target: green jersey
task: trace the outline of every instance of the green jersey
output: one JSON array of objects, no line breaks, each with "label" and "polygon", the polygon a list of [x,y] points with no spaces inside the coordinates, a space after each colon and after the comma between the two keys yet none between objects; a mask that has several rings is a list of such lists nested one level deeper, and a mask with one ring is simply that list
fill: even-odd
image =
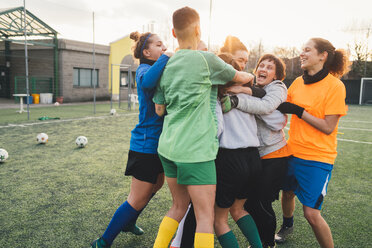
[{"label": "green jersey", "polygon": [[217,124],[215,112],[217,97],[217,89],[216,85],[223,84],[232,80],[235,75],[236,71],[231,65],[227,64],[214,54],[207,52],[192,50],[179,50],[169,60],[163,73],[154,96],[153,101],[158,104],[166,104],[166,108],[167,114],[164,120],[162,133],[159,140],[158,153],[169,160],[177,162],[191,163],[215,160],[218,148],[217,129]]}]

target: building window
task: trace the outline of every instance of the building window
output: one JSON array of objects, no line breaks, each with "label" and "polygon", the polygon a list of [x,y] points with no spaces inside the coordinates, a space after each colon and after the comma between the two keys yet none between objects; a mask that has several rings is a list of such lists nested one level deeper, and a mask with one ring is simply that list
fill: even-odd
[{"label": "building window", "polygon": [[96,73],[93,73],[93,69],[74,68],[73,80],[73,84],[74,86],[85,87],[93,87],[95,82],[96,87],[100,86],[99,85],[98,78],[99,75],[98,70],[97,68],[94,72]]},{"label": "building window", "polygon": [[120,87],[127,87],[128,89],[129,83],[130,80],[131,84],[131,88],[135,88],[136,87],[135,82],[135,72],[132,72],[132,75],[130,79],[129,80],[129,75],[128,71],[121,71],[120,74]]}]

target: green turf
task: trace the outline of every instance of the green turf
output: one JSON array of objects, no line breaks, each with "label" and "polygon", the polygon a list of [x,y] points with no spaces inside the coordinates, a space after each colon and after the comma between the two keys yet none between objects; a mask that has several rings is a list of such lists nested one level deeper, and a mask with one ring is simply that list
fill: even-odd
[{"label": "green turf", "polygon": [[[130,178],[123,176],[129,146],[130,132],[139,119],[134,112],[119,110],[119,116],[108,116],[110,106],[106,104],[99,107],[96,115],[103,118],[80,119],[68,120],[70,118],[93,116],[91,105],[67,106],[59,106],[57,112],[53,106],[38,113],[52,117],[54,112],[65,121],[46,122],[36,121],[38,114],[32,121],[40,124],[9,127],[9,123],[26,123],[13,114],[15,110],[0,110],[0,148],[5,148],[9,154],[8,160],[0,165],[0,247],[89,247],[89,243],[103,233],[116,209],[126,198],[129,192]],[[372,242],[369,236],[372,224],[372,144],[364,144],[339,141],[338,146],[339,155],[336,161],[322,213],[331,228],[336,248],[362,247],[372,247]],[[170,206],[172,198],[166,185],[151,201],[138,220],[138,225],[144,229],[145,235],[137,236],[126,233],[120,233],[112,247],[151,247],[156,236],[158,225]],[[363,141],[372,143],[372,107],[350,106],[348,115],[342,118],[339,126],[352,129],[339,129],[339,138]],[[295,215],[295,231],[286,244],[277,246],[282,248],[319,247],[310,227],[302,215],[301,206],[297,200]],[[50,135],[47,145],[36,145],[36,135],[42,131]],[[241,247],[247,247],[247,243],[235,224],[230,220],[231,226],[237,237]],[[88,138],[87,148],[77,148],[74,142],[81,134]],[[281,222],[280,202],[276,201],[275,206],[279,226]],[[356,129],[366,129],[370,131],[361,131]],[[220,247],[216,239],[216,247]]]},{"label": "green turf", "polygon": [[[61,119],[74,118],[78,118],[86,116],[100,116],[109,114],[111,108],[110,103],[103,103],[97,102],[96,107],[96,114],[94,114],[94,105],[91,103],[85,103],[72,105],[68,104],[64,104],[57,106],[53,105],[42,107],[35,105],[30,105],[30,119],[29,121],[26,112],[21,113],[15,112],[20,109],[0,109],[0,125],[5,125],[9,123],[18,123],[33,122],[38,121],[39,118],[44,116],[51,117],[60,117]],[[127,109],[127,103],[125,102],[121,103],[120,110],[118,103],[114,102],[112,107],[117,110],[117,113],[125,113]]]}]

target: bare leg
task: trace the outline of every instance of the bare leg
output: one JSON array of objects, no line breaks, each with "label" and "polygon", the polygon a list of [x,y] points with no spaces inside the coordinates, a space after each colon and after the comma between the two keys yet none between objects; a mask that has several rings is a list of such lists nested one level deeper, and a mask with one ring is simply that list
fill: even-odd
[{"label": "bare leg", "polygon": [[132,178],[131,187],[129,195],[127,199],[128,203],[136,210],[139,211],[143,209],[145,207],[149,200],[154,188],[154,184],[142,181],[139,180],[133,177]]},{"label": "bare leg", "polygon": [[331,231],[328,225],[321,215],[319,210],[315,209],[305,206],[303,206],[304,215],[306,219],[311,226],[320,246],[323,248],[333,248],[334,246],[333,240],[332,236]]},{"label": "bare leg", "polygon": [[244,207],[243,207],[246,200],[247,199],[236,199],[234,203],[230,209],[230,213],[235,222],[236,222],[244,216],[249,214],[245,209],[244,211]]},{"label": "bare leg", "polygon": [[166,177],[166,179],[172,195],[173,201],[172,207],[171,207],[166,216],[170,217],[178,222],[180,222],[184,216],[188,208],[188,206],[190,202],[190,197],[186,185],[177,184],[177,178],[172,178]]},{"label": "bare leg", "polygon": [[160,173],[158,176],[156,183],[156,184],[153,185],[153,189],[152,193],[156,193],[157,191],[161,189],[164,183],[164,173]]},{"label": "bare leg", "polygon": [[295,209],[295,194],[292,192],[294,191],[282,191],[282,196],[281,200],[283,215],[285,218],[289,218],[292,217]]},{"label": "bare leg", "polygon": [[221,208],[216,205],[215,206],[215,217],[214,224],[215,232],[217,236],[220,236],[230,231],[231,230],[229,226],[228,225],[228,218],[229,208]]},{"label": "bare leg", "polygon": [[[209,233],[213,234],[214,214],[214,205],[215,201],[216,185],[188,185],[187,189],[191,198],[194,208],[195,215],[197,223],[196,233]],[[187,203],[184,214],[187,208],[188,202]]]}]

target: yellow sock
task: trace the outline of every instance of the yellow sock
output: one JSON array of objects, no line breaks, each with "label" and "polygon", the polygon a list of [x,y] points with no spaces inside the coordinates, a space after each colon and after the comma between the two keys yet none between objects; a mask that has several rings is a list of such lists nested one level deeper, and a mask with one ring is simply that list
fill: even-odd
[{"label": "yellow sock", "polygon": [[210,233],[195,233],[194,247],[197,248],[213,248],[214,246],[214,234]]},{"label": "yellow sock", "polygon": [[170,242],[178,227],[179,223],[175,220],[169,217],[165,216],[162,221],[159,227],[159,230],[153,247],[156,248],[166,248],[168,247]]}]

